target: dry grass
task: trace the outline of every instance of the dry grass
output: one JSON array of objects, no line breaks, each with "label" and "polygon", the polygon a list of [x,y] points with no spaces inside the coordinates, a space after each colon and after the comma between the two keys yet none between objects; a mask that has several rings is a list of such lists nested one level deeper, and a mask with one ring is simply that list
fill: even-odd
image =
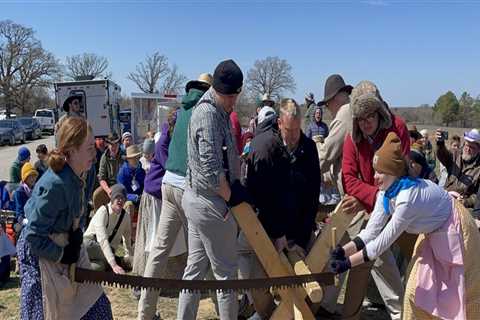
[{"label": "dry grass", "polygon": [[[112,306],[114,319],[123,320],[136,319],[137,313],[137,300],[133,297],[131,289],[104,287]],[[13,320],[20,319],[19,314],[19,296],[20,292],[19,285],[18,276],[14,276],[5,288],[0,289],[0,319],[5,320]],[[160,297],[157,306],[157,310],[161,315],[162,319],[176,319],[178,299],[175,297]],[[214,306],[210,298],[206,298],[201,300],[197,318],[203,320],[218,319]],[[362,319],[381,320],[386,320],[390,318],[383,310],[363,308],[362,313]],[[343,296],[343,289],[340,301]]]},{"label": "dry grass", "polygon": [[[126,289],[105,287],[107,295],[111,302],[114,318],[119,320],[136,319],[137,313],[137,300],[134,298],[130,289]],[[19,297],[20,293],[18,276],[14,276],[8,284],[4,288],[0,289],[0,319],[5,320],[11,320],[20,319],[19,314]],[[176,317],[178,298],[160,297],[158,302],[157,309],[163,319],[175,319]],[[208,298],[201,300],[198,315],[198,319],[217,319],[213,303]]]}]

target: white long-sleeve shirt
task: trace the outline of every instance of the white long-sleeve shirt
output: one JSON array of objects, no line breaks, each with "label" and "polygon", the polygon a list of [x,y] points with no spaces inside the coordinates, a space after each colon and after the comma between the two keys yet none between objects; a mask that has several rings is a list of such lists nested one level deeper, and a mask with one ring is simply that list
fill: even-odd
[{"label": "white long-sleeve shirt", "polygon": [[379,192],[374,208],[367,225],[365,229],[360,232],[358,236],[365,244],[368,258],[372,260],[376,258],[392,245],[399,236],[405,231],[412,234],[429,233],[441,227],[445,221],[449,218],[452,211],[452,200],[448,193],[437,185],[428,180],[419,179],[419,184],[409,189],[403,190],[394,198],[390,200],[390,210],[391,214],[385,215],[383,204],[384,192]]},{"label": "white long-sleeve shirt", "polygon": [[124,216],[115,236],[109,244],[108,239],[112,233],[119,219],[121,214],[114,213],[110,202],[108,205],[108,213],[105,206],[100,207],[96,212],[91,221],[83,237],[91,237],[96,236],[96,239],[100,246],[105,257],[109,264],[113,264],[115,260],[114,252],[112,252],[112,248],[117,249],[121,242],[122,239],[126,256],[129,256],[133,254],[131,243],[131,221],[129,213],[125,212]]}]

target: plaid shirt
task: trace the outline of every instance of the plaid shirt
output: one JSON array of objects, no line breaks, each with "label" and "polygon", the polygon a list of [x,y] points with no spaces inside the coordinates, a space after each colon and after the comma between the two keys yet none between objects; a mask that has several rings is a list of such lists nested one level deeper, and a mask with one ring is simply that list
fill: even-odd
[{"label": "plaid shirt", "polygon": [[[232,134],[229,116],[222,107],[217,105],[215,99],[212,89],[210,89],[203,96],[193,110],[189,126],[187,146],[188,155],[187,182],[191,188],[198,192],[210,194],[219,194],[220,177],[223,175],[227,177],[230,183],[232,183],[239,178],[240,167],[239,156],[235,147],[235,142]],[[226,163],[224,163],[224,150],[226,155]]]}]

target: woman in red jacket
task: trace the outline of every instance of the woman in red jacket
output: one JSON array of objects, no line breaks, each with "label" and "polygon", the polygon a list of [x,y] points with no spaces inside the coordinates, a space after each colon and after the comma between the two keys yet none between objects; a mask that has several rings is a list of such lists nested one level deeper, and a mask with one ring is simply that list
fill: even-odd
[{"label": "woman in red jacket", "polygon": [[391,113],[388,107],[379,94],[372,90],[368,90],[368,87],[377,89],[373,83],[366,81],[362,81],[357,86],[352,93],[351,97],[352,101],[351,106],[353,117],[352,133],[346,136],[343,149],[342,174],[345,193],[356,198],[364,207],[367,212],[371,212],[373,209],[378,189],[374,182],[373,155],[380,148],[389,132],[394,132],[399,136],[402,143],[402,152],[407,158],[410,152],[410,140],[408,130],[403,119]]},{"label": "woman in red jacket", "polygon": [[[403,155],[407,157],[410,151],[410,139],[408,130],[403,120],[397,116],[393,115],[380,95],[376,86],[368,81],[362,81],[352,91],[350,105],[353,117],[351,133],[346,135],[343,148],[342,174],[345,196],[342,207],[345,214],[355,214],[364,210],[355,217],[349,229],[349,237],[354,238],[361,228],[366,224],[365,219],[373,209],[379,189],[374,180],[373,158],[375,153],[382,145],[389,132],[394,132],[400,137]],[[353,270],[352,274],[349,278],[349,283],[357,285],[348,287],[346,301],[350,302],[344,307],[344,316],[359,315],[363,298],[365,294],[370,270],[392,319],[399,319],[401,310],[401,298],[404,294],[399,272],[392,254],[389,250],[379,258],[379,262],[375,265],[371,264]]]}]

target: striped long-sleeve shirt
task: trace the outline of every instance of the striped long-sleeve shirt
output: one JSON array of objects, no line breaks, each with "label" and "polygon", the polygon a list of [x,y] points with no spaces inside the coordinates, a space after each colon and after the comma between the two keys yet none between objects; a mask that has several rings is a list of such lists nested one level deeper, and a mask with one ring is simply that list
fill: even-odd
[{"label": "striped long-sleeve shirt", "polygon": [[[229,116],[220,105],[216,103],[213,91],[209,89],[200,100],[198,105],[194,107],[189,127],[187,147],[188,153],[188,157],[187,182],[191,188],[196,190],[201,193],[210,194],[219,194],[220,177],[223,175],[227,177],[230,183],[232,183],[239,178],[240,165],[239,158],[231,132],[231,128]],[[226,153],[226,163],[224,163],[224,149]]]}]

